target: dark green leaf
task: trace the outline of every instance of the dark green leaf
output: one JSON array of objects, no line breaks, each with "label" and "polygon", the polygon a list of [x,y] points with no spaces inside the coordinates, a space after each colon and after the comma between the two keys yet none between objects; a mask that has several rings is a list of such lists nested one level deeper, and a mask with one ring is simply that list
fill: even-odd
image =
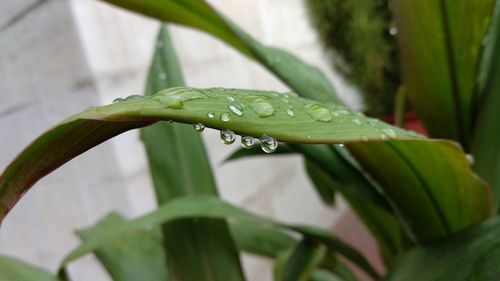
[{"label": "dark green leaf", "polygon": [[[161,281],[167,280],[166,259],[162,247],[162,239],[160,235],[155,235],[150,231],[138,229],[110,241],[95,251],[96,256],[108,272],[114,281],[134,281],[138,280]],[[115,212],[105,217],[93,227],[77,232],[83,242],[93,238],[96,234],[107,229],[111,229],[127,221]]]},{"label": "dark green leaf", "polygon": [[[235,151],[227,157],[223,162],[227,162],[243,158],[254,156],[265,156],[270,154],[264,152],[259,146],[252,146],[254,147],[248,149],[242,148],[239,149]],[[295,153],[295,151],[290,149],[286,144],[279,144],[279,145],[275,152],[272,153],[272,155],[276,155],[287,154]]]},{"label": "dark green leaf", "polygon": [[474,280],[487,281],[497,281],[500,274],[500,219],[497,218],[482,224],[438,243],[424,247],[417,248],[400,257],[399,261],[394,265],[384,280],[391,281],[412,281],[416,280],[421,281],[470,281]]},{"label": "dark green leaf", "polygon": [[288,225],[269,219],[255,215],[221,201],[215,197],[199,195],[187,196],[175,200],[142,217],[130,221],[114,228],[101,231],[91,239],[86,241],[79,247],[70,253],[63,261],[61,268],[65,266],[70,262],[102,246],[121,235],[128,233],[132,230],[155,226],[160,224],[179,219],[190,218],[224,218],[233,222],[237,222],[241,224],[251,224],[261,227],[276,227],[297,232],[314,241],[324,244],[328,249],[345,257],[351,261],[372,276],[376,277],[378,275],[369,264],[358,252],[347,245],[327,231],[311,227],[292,225]]},{"label": "dark green leaf", "polygon": [[480,99],[477,110],[477,118],[475,126],[475,132],[472,149],[475,160],[474,169],[481,176],[491,184],[493,195],[493,204],[496,211],[500,203],[500,151],[499,147],[500,139],[500,130],[498,130],[498,120],[500,120],[500,25],[500,1],[496,1],[496,5],[491,27],[488,33],[482,61],[480,69],[480,85],[478,93],[480,95]]},{"label": "dark green leaf", "polygon": [[315,187],[315,189],[321,198],[323,202],[329,205],[334,205],[335,201],[335,192],[336,186],[331,180],[329,175],[323,171],[320,167],[305,158],[304,162],[305,168],[309,176]]},{"label": "dark green leaf", "polygon": [[487,27],[494,0],[471,1],[467,0],[399,0],[392,3],[395,21],[398,29],[397,39],[402,60],[403,82],[414,107],[424,122],[431,135],[435,137],[448,138],[458,140],[467,147],[469,145],[473,116],[473,111],[475,99],[473,95],[476,78],[476,73],[482,41]]},{"label": "dark green leaf", "polygon": [[0,281],[57,281],[57,279],[50,273],[44,270],[14,258],[4,256],[0,256]]},{"label": "dark green leaf", "polygon": [[231,45],[241,52],[258,61],[276,75],[293,89],[305,97],[325,102],[340,102],[336,97],[335,90],[324,74],[319,69],[305,63],[293,55],[282,50],[264,46],[234,24],[227,18],[222,15],[203,0],[103,0],[107,2],[164,21],[172,22],[203,30]]},{"label": "dark green leaf", "polygon": [[[159,123],[154,125],[141,129],[141,137],[144,143],[148,158],[153,183],[159,205],[178,197],[199,194],[217,195],[217,189],[201,136],[188,125]],[[164,241],[175,241],[175,243],[164,243],[166,253],[171,272],[179,280],[192,280],[196,281],[229,279],[234,280],[244,280],[237,250],[226,223],[222,220],[201,219],[203,220],[179,220],[162,226]],[[152,95],[163,88],[183,85],[182,73],[166,26],[162,25],[157,39],[154,57],[150,68],[146,90],[146,95]]]}]

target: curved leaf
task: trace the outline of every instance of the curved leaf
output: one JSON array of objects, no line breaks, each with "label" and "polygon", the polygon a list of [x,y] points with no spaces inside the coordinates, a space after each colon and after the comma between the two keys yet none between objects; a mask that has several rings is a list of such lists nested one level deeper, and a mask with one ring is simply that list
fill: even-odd
[{"label": "curved leaf", "polygon": [[276,268],[275,273],[275,279],[283,281],[306,281],[310,279],[316,269],[318,268],[326,253],[326,248],[322,245],[306,239],[302,239],[299,243],[297,243],[285,260],[284,264]]},{"label": "curved leaf", "polygon": [[173,22],[202,30],[217,37],[251,58],[258,61],[293,89],[305,97],[325,102],[340,102],[337,98],[334,88],[326,77],[319,69],[304,62],[288,52],[275,48],[267,47],[261,44],[222,15],[203,0],[103,0],[107,2],[163,21]]},{"label": "curved leaf", "polygon": [[500,261],[500,219],[494,219],[473,228],[434,245],[415,249],[400,257],[399,261],[392,267],[384,280],[391,281],[411,281],[415,280],[424,281],[440,281],[444,280],[463,281],[477,280],[486,281],[496,281],[500,275],[500,267],[498,266]]},{"label": "curved leaf", "polygon": [[[350,111],[340,106],[322,104],[297,97],[292,94],[280,94],[272,92],[247,90],[172,88],[145,98],[133,96],[121,103],[91,109],[70,118],[42,135],[29,146],[11,163],[0,177],[0,204],[6,213],[29,188],[39,179],[64,163],[94,146],[126,130],[148,125],[160,120],[173,120],[186,123],[202,122],[209,127],[224,130],[231,130],[238,134],[256,137],[267,135],[274,137],[279,141],[294,143],[347,143],[351,151],[381,185],[384,193],[405,219],[409,220],[419,240],[425,241],[444,236],[454,231],[482,221],[490,215],[489,195],[487,187],[471,172],[465,156],[453,142],[427,140],[417,135]],[[234,113],[230,110],[235,104],[241,107],[241,113]],[[286,114],[291,105],[294,111],[293,117]],[[427,214],[428,220],[423,219],[422,213]]]},{"label": "curved leaf", "polygon": [[63,261],[60,268],[64,267],[70,262],[104,245],[109,241],[129,232],[138,229],[155,226],[160,224],[179,219],[188,218],[224,218],[228,220],[242,224],[249,224],[262,227],[277,227],[286,230],[294,231],[301,234],[310,239],[321,243],[334,252],[344,256],[372,276],[377,277],[378,275],[369,264],[358,252],[347,245],[327,231],[311,227],[292,225],[288,225],[250,213],[244,210],[223,202],[214,197],[201,195],[194,195],[177,199],[160,207],[155,211],[116,227],[99,232],[93,239],[86,241],[76,249],[71,252]]}]

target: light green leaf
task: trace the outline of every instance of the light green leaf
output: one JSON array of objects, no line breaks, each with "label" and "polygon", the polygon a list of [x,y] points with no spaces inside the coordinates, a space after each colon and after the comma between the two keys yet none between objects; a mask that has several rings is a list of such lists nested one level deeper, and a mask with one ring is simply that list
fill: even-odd
[{"label": "light green leaf", "polygon": [[[178,197],[196,194],[207,194],[216,196],[218,192],[201,136],[188,125],[182,124],[167,124],[163,122],[141,129],[141,137],[144,143],[148,159],[157,199],[159,205]],[[180,280],[192,280],[196,281],[228,279],[233,280],[244,280],[243,274],[239,260],[239,255],[226,223],[222,220],[201,219],[203,220],[179,220],[162,226],[164,239],[168,241],[177,241],[173,243],[164,243],[169,265],[172,269],[170,273]],[[152,95],[163,88],[183,85],[182,73],[166,26],[162,25],[157,39],[154,57],[150,68],[146,90],[146,95]]]},{"label": "light green leaf", "polygon": [[[490,215],[488,188],[471,172],[465,156],[458,146],[451,142],[438,140],[429,140],[335,105],[323,104],[297,97],[291,94],[280,94],[266,91],[213,89],[171,88],[145,98],[132,97],[121,103],[91,109],[70,118],[45,133],[24,150],[7,168],[0,178],[0,204],[6,213],[35,182],[51,171],[94,146],[127,130],[148,125],[161,120],[172,120],[185,123],[202,123],[211,128],[233,131],[237,134],[258,137],[265,135],[271,136],[280,141],[295,143],[346,143],[353,154],[382,186],[385,194],[405,219],[409,220],[417,236],[424,241],[448,235],[452,232],[482,221]],[[229,107],[235,103],[242,106],[242,114],[232,113]],[[293,105],[295,113],[294,117],[287,115],[286,109]],[[227,123],[219,118],[226,113],[231,117]],[[265,116],[271,106],[273,110],[273,115],[264,117],[262,108]],[[227,100],[230,94],[235,101]]]},{"label": "light green leaf", "polygon": [[289,230],[297,232],[310,239],[325,245],[329,249],[345,257],[351,261],[372,276],[376,277],[377,274],[363,257],[356,251],[327,231],[311,227],[291,225],[286,225],[273,220],[255,215],[221,201],[215,197],[198,195],[195,195],[187,197],[183,197],[175,200],[142,217],[130,221],[126,223],[108,230],[104,230],[100,232],[92,239],[86,241],[76,249],[71,252],[63,261],[61,268],[65,266],[70,262],[104,245],[109,241],[129,232],[136,229],[151,227],[174,220],[188,218],[224,218],[232,222],[253,225],[265,228],[265,227],[280,228],[284,230]]},{"label": "light green leaf", "polygon": [[319,69],[304,62],[288,52],[279,49],[267,47],[261,44],[222,15],[203,0],[103,0],[106,2],[164,21],[177,23],[205,31],[231,45],[236,49],[249,57],[258,61],[293,89],[305,97],[325,102],[340,102],[337,98],[334,88],[326,77]]},{"label": "light green leaf", "polygon": [[[94,251],[97,257],[114,281],[134,281],[138,280],[161,281],[167,280],[166,259],[162,247],[162,239],[160,235],[155,235],[150,231],[146,231],[142,229],[137,229],[125,235],[121,236],[109,241],[104,245]],[[111,213],[105,217],[94,226],[77,232],[83,241],[91,240],[97,234],[101,231],[106,231],[122,224],[127,220],[115,213]]]},{"label": "light green leaf", "polygon": [[454,139],[459,141],[466,147],[470,146],[470,141],[475,103],[474,92],[476,73],[483,37],[487,28],[493,5],[494,0],[471,1],[467,0],[399,0],[391,2],[398,32],[397,36],[402,62],[403,82],[414,107],[424,122],[431,135],[435,137]]},{"label": "light green leaf", "polygon": [[480,280],[483,281],[496,281],[500,275],[500,268],[498,265],[500,261],[500,221],[498,218],[482,224],[438,243],[425,247],[421,247],[411,251],[401,256],[398,262],[393,266],[384,280],[389,281],[411,281],[415,280],[424,281],[441,281],[445,280],[462,281]]},{"label": "light green leaf", "polygon": [[44,270],[34,266],[26,263],[17,259],[5,256],[0,256],[0,281],[58,281],[52,274]]},{"label": "light green leaf", "polygon": [[496,1],[493,19],[491,26],[485,41],[484,51],[479,74],[480,85],[478,93],[480,97],[477,109],[477,118],[476,120],[472,151],[475,158],[474,169],[481,176],[491,184],[493,195],[493,204],[496,211],[500,203],[500,151],[499,147],[500,139],[500,132],[498,129],[498,120],[500,120],[500,37],[500,1]]}]

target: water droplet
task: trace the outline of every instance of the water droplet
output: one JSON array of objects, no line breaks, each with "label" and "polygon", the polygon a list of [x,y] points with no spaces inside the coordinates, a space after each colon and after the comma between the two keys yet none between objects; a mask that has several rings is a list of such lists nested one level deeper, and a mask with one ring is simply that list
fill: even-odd
[{"label": "water droplet", "polygon": [[306,139],[311,139],[311,137],[312,136],[308,135],[307,134]]},{"label": "water droplet", "polygon": [[346,145],[342,144],[344,143],[341,143],[337,144],[338,147],[342,148]]},{"label": "water droplet", "polygon": [[474,164],[475,160],[473,155],[471,154],[466,154],[466,158],[469,164],[472,165]]},{"label": "water droplet", "polygon": [[158,74],[158,78],[161,80],[165,80],[166,78],[166,74],[162,72]]},{"label": "water droplet", "polygon": [[251,102],[249,106],[259,117],[268,117],[273,115],[274,113],[274,109],[272,105],[264,99],[262,98],[256,98],[251,101]]},{"label": "water droplet", "polygon": [[353,123],[358,124],[356,125],[361,125],[361,121],[359,119],[355,118],[354,120],[353,118]]},{"label": "water droplet", "polygon": [[396,132],[392,129],[387,128],[383,129],[382,128],[383,133],[391,138],[396,138],[397,136]]},{"label": "water droplet", "polygon": [[165,90],[161,91],[154,96],[153,99],[165,105],[167,108],[180,109],[183,107],[183,102],[199,99],[203,99],[207,96],[200,91],[195,89],[185,88],[172,88]]},{"label": "water droplet", "polygon": [[229,113],[225,112],[220,115],[220,120],[224,122],[226,122],[230,121],[231,117],[230,117]]},{"label": "water droplet", "polygon": [[231,104],[229,105],[228,106],[229,110],[238,116],[242,116],[243,115],[242,108],[240,105],[236,104]]},{"label": "water droplet", "polygon": [[205,125],[204,125],[201,123],[196,123],[192,125],[194,126],[193,127],[196,131],[201,132],[205,129]]},{"label": "water droplet", "polygon": [[392,23],[389,29],[389,33],[392,37],[393,36],[397,35],[399,31],[397,27],[393,24]]},{"label": "water droplet", "polygon": [[325,122],[329,122],[332,120],[332,116],[330,112],[327,108],[322,105],[318,104],[307,104],[305,108],[306,113],[313,119],[317,121]]},{"label": "water droplet", "polygon": [[214,118],[215,117],[215,113],[213,112],[208,112],[207,114],[208,118]]},{"label": "water droplet", "polygon": [[234,97],[229,95],[228,97],[227,95],[227,99],[232,102],[236,100],[235,99]]},{"label": "water droplet", "polygon": [[295,115],[294,110],[293,112],[293,107],[289,106],[286,111],[286,114],[291,117],[294,117]]},{"label": "water droplet", "polygon": [[122,98],[115,98],[112,102],[112,104],[115,104],[123,102],[125,100]]},{"label": "water droplet", "polygon": [[220,138],[223,143],[227,145],[234,143],[234,142],[236,138],[234,132],[233,132],[229,130],[223,130],[221,131],[220,132]]},{"label": "water droplet", "polygon": [[241,146],[246,149],[249,149],[253,147],[254,143],[254,138],[250,136],[241,136]]},{"label": "water droplet", "polygon": [[144,99],[144,96],[140,95],[131,95],[127,97],[123,100],[126,101],[139,101]]},{"label": "water droplet", "polygon": [[272,153],[276,150],[278,146],[278,142],[272,137],[267,135],[263,135],[260,139],[261,143],[261,147],[264,152],[267,153]]}]

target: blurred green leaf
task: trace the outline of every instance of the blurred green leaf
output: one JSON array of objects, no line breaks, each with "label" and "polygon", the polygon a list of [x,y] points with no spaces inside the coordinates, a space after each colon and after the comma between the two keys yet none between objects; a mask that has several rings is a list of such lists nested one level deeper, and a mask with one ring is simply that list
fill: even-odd
[{"label": "blurred green leaf", "polygon": [[500,219],[496,218],[454,236],[438,243],[424,247],[420,247],[401,256],[396,264],[392,267],[387,276],[384,280],[391,281],[441,281],[445,280],[462,281],[480,280],[483,281],[496,281],[500,275],[500,228]]},{"label": "blurred green leaf", "polygon": [[498,129],[498,120],[500,120],[500,49],[500,1],[496,1],[492,23],[485,41],[484,51],[479,73],[479,99],[472,150],[475,159],[474,168],[482,177],[490,183],[493,193],[493,204],[496,211],[500,202],[500,151],[499,147],[500,139],[500,132]]},{"label": "blurred green leaf", "polygon": [[[138,280],[161,281],[167,280],[166,258],[162,249],[162,239],[160,235],[155,235],[150,231],[146,231],[142,229],[138,229],[112,240],[94,251],[97,257],[114,281],[134,281]],[[111,213],[98,222],[95,226],[78,232],[78,234],[83,241],[90,240],[101,231],[106,231],[122,224],[127,220],[115,213]]]},{"label": "blurred green leaf", "polygon": [[276,267],[275,274],[275,280],[288,281],[308,281],[311,277],[316,269],[318,268],[326,253],[326,248],[322,245],[306,239],[302,239],[299,243],[297,243],[285,260],[284,264]]},{"label": "blurred green leaf", "polygon": [[470,145],[470,141],[475,103],[474,92],[476,73],[483,37],[487,28],[494,0],[471,1],[467,0],[400,0],[391,2],[394,17],[398,31],[397,37],[402,61],[403,81],[405,87],[415,109],[424,122],[428,130],[433,137],[454,139],[460,141],[466,148]]},{"label": "blurred green leaf", "polygon": [[247,56],[259,62],[278,77],[295,91],[299,92],[305,97],[324,102],[340,102],[337,98],[334,88],[326,77],[319,69],[304,62],[288,52],[275,48],[267,47],[261,44],[222,15],[203,0],[103,0],[103,1],[164,21],[172,22],[199,29],[219,38]]},{"label": "blurred green leaf", "polygon": [[240,250],[260,256],[274,258],[281,252],[291,247],[296,241],[296,239],[279,230],[274,227],[260,227],[246,224],[232,223],[230,226],[231,232]]},{"label": "blurred green leaf", "polygon": [[329,205],[334,205],[335,201],[335,196],[336,186],[331,180],[328,174],[323,171],[320,167],[305,158],[304,163],[306,171],[308,174],[310,179],[313,183],[318,194],[321,198],[323,202]]},{"label": "blurred green leaf", "polygon": [[[157,200],[159,205],[178,197],[202,194],[217,195],[217,190],[211,169],[201,136],[188,125],[182,124],[168,124],[162,122],[141,129],[141,137],[145,146]],[[213,220],[209,219],[193,220],[189,219],[172,222],[162,226],[164,239],[168,241],[177,241],[173,243],[164,243],[168,263],[172,269],[170,273],[174,275],[180,280],[192,280],[196,281],[229,279],[234,280],[244,280],[237,249],[231,236],[227,224],[222,220]],[[162,24],[155,46],[155,51],[148,77],[148,82],[146,88],[146,95],[152,95],[162,89],[168,87],[180,86],[184,84],[179,64],[166,26]]]},{"label": "blurred green leaf", "polygon": [[133,230],[142,228],[151,227],[174,220],[188,218],[224,218],[232,222],[253,225],[263,227],[274,227],[297,232],[310,239],[324,245],[330,250],[345,257],[372,276],[379,276],[364,258],[355,250],[334,236],[330,232],[316,228],[297,225],[288,225],[250,213],[244,210],[221,201],[215,197],[203,195],[194,195],[177,199],[160,207],[156,210],[139,218],[130,221],[114,228],[101,231],[92,238],[86,241],[68,255],[61,264],[61,268],[65,266],[70,262],[104,245],[110,241]]},{"label": "blurred green leaf", "polygon": [[4,256],[0,256],[0,281],[59,281],[52,274],[44,270],[24,262],[15,258]]}]

